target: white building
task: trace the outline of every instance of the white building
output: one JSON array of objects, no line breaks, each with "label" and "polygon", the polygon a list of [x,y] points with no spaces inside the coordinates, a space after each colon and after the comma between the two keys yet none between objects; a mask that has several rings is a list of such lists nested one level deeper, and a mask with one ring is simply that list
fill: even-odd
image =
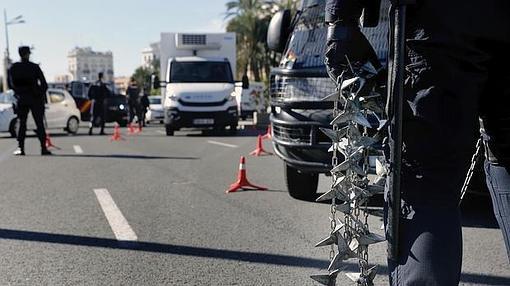
[{"label": "white building", "polygon": [[98,73],[102,72],[104,75],[104,80],[108,82],[114,82],[113,54],[109,51],[105,52],[94,52],[91,47],[81,48],[77,47],[68,53],[68,68],[73,80],[82,80],[94,82],[98,80]]},{"label": "white building", "polygon": [[155,43],[150,44],[150,47],[143,49],[141,53],[142,59],[141,65],[145,68],[151,68],[152,66],[153,61],[160,58],[160,47],[159,42]]}]

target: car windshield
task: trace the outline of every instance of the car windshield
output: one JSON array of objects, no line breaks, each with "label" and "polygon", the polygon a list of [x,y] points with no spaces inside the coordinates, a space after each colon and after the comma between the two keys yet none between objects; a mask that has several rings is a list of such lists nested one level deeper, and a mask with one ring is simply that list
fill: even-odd
[{"label": "car windshield", "polygon": [[9,104],[9,103],[13,103],[15,100],[14,96],[10,93],[0,93],[0,103]]},{"label": "car windshield", "polygon": [[157,97],[152,97],[154,98],[149,98],[150,105],[151,104],[161,104],[161,98]]},{"label": "car windshield", "polygon": [[173,62],[171,65],[169,82],[176,83],[234,83],[229,62]]}]

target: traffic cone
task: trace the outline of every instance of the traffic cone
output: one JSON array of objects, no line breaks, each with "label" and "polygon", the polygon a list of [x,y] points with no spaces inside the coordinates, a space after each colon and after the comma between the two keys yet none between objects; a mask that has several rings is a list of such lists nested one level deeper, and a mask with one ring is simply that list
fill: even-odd
[{"label": "traffic cone", "polygon": [[265,133],[262,137],[262,139],[272,139],[272,129],[271,125],[268,125],[266,135]]},{"label": "traffic cone", "polygon": [[132,123],[130,122],[128,125],[128,134],[131,135],[136,134],[137,132],[137,131],[134,127]]},{"label": "traffic cone", "polygon": [[50,133],[46,133],[45,144],[45,145],[47,149],[51,148],[55,148],[55,149],[59,150],[62,148],[60,148],[53,144],[53,143],[49,134]]},{"label": "traffic cone", "polygon": [[253,156],[271,155],[272,155],[272,153],[265,150],[264,150],[263,146],[262,137],[260,134],[257,138],[257,142],[256,149],[249,154]]},{"label": "traffic cone", "polygon": [[249,182],[247,178],[245,164],[245,158],[243,155],[240,160],[239,170],[238,174],[238,178],[236,182],[232,184],[231,184],[230,188],[226,191],[227,195],[229,193],[236,192],[239,190],[258,190],[263,191],[267,190],[267,188],[254,185]]},{"label": "traffic cone", "polygon": [[116,123],[115,122],[114,131],[114,132],[110,139],[110,141],[115,141],[126,140],[122,137],[119,125]]}]

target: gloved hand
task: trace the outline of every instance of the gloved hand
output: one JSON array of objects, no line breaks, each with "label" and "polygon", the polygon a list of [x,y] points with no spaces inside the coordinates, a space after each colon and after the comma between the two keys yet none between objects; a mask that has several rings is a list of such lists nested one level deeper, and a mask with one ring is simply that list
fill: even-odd
[{"label": "gloved hand", "polygon": [[357,25],[338,23],[337,24],[333,24],[328,27],[327,43],[327,47],[325,55],[325,62],[328,74],[335,83],[339,83],[339,79],[345,71],[349,72],[349,64],[363,63],[370,61],[376,69],[382,67],[373,48],[367,39],[362,33]]}]

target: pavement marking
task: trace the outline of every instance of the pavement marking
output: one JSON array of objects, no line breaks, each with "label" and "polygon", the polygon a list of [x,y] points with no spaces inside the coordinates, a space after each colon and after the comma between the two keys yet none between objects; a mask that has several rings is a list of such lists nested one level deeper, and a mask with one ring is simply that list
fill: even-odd
[{"label": "pavement marking", "polygon": [[137,241],[137,235],[132,229],[120,210],[115,203],[113,199],[109,193],[107,189],[94,189],[94,192],[103,211],[117,240],[122,241]]},{"label": "pavement marking", "polygon": [[238,146],[237,145],[229,144],[221,142],[209,140],[207,142],[211,144],[227,147],[232,148],[238,148]]},{"label": "pavement marking", "polygon": [[78,145],[74,145],[73,148],[76,154],[82,154],[84,153],[82,148]]},{"label": "pavement marking", "polygon": [[156,130],[157,133],[161,134],[166,135],[166,132],[161,130]]}]

